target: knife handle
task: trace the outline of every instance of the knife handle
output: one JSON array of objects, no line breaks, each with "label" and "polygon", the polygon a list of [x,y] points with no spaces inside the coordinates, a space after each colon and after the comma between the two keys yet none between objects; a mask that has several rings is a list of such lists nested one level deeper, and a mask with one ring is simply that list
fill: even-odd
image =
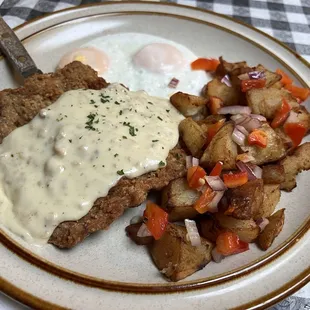
[{"label": "knife handle", "polygon": [[17,72],[24,78],[26,78],[31,75],[35,73],[42,73],[36,66],[34,62],[26,50],[21,42],[15,34],[13,30],[8,26],[0,15],[0,48],[1,52],[5,55],[7,59],[12,65]]}]

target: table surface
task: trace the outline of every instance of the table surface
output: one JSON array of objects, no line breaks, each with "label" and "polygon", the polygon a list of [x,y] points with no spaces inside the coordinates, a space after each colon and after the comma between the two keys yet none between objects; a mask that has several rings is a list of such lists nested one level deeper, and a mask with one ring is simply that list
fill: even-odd
[{"label": "table surface", "polygon": [[[214,0],[194,1],[196,0],[169,0],[161,2],[170,2],[203,8],[230,16],[255,27],[274,37],[287,45],[292,49],[296,51],[310,63],[310,0]],[[47,13],[83,4],[105,2],[98,0],[0,0],[0,14],[12,28],[32,19]],[[310,283],[291,297],[289,297],[270,309],[274,310],[310,310]],[[5,295],[0,293],[0,310],[23,309],[29,309],[24,306],[17,303]]]}]

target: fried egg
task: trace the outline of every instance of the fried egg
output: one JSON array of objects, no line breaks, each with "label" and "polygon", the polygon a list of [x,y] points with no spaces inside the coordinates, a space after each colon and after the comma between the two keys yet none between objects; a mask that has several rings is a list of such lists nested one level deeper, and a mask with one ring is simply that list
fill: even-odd
[{"label": "fried egg", "polygon": [[[86,43],[80,48],[64,56],[60,63],[61,67],[74,60],[78,60],[93,67],[105,80],[111,83],[121,83],[127,86],[131,90],[135,91],[139,90],[143,90],[151,95],[161,97],[169,97],[175,92],[180,91],[196,95],[199,95],[203,86],[210,80],[204,71],[191,71],[190,63],[198,58],[194,53],[184,46],[175,42],[159,37],[151,35],[139,33],[121,33],[119,34],[113,34],[101,37]],[[179,81],[175,89],[168,86],[172,79],[176,79]]]}]

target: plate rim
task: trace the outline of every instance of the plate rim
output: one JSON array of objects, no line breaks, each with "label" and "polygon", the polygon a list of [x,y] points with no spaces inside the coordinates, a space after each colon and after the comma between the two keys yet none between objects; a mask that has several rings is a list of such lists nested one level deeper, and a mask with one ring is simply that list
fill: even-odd
[{"label": "plate rim", "polygon": [[[240,24],[270,39],[287,50],[292,54],[300,61],[309,68],[310,66],[309,62],[289,47],[276,39],[260,30],[228,16],[201,8],[197,8],[190,6],[171,3],[165,3],[145,1],[127,1],[123,4],[156,4],[162,6],[183,7],[192,10],[197,10],[206,13],[222,17],[232,22]],[[13,29],[15,31],[35,22],[46,18],[52,15],[58,15],[65,11],[75,11],[84,8],[113,4],[118,3],[114,1],[108,1],[103,3],[95,3],[82,5],[68,8],[47,14],[33,19],[18,26]],[[269,306],[288,296],[307,283],[307,279],[309,276],[310,267],[308,269],[289,282],[284,285],[292,288],[285,292],[285,294],[278,299],[272,300],[272,303],[267,303]],[[29,298],[33,298],[34,300],[38,300],[46,306],[53,306],[54,309],[65,309],[28,293],[17,287],[5,280],[6,284],[4,290],[13,292],[13,289],[7,289],[11,286],[18,290],[17,296],[11,296],[22,302],[26,301],[31,302]],[[263,301],[263,297],[258,299],[241,306],[244,310],[244,306],[251,306],[251,310],[253,306],[259,306],[254,309],[259,309]],[[309,230],[309,220],[304,222],[300,229],[293,235],[297,236],[303,230],[302,236]],[[282,287],[276,291],[281,290],[281,292],[273,292],[267,295],[272,295],[266,300],[271,300],[271,298],[277,297],[285,288]],[[292,236],[282,243],[286,253],[288,249],[285,245],[291,241]],[[193,18],[175,14],[165,14],[168,15],[175,15],[173,16],[194,20]],[[273,256],[277,250],[276,248],[273,253],[269,254],[268,257]],[[163,13],[155,12],[152,14],[163,15]],[[126,14],[124,11],[115,14]],[[46,30],[56,26],[54,25],[47,28]],[[98,13],[97,15],[105,15],[104,13]],[[79,17],[72,20],[76,20],[84,17]],[[33,32],[29,37],[35,35]],[[151,294],[155,294],[157,292],[150,292]],[[217,26],[211,23],[210,22],[211,26]],[[203,22],[201,20],[197,19],[197,21]],[[242,35],[239,35],[243,38],[246,38]],[[273,52],[268,51],[270,55]],[[299,276],[305,274],[305,276],[301,277]],[[40,32],[45,31],[43,28]],[[255,41],[248,40],[252,43]],[[114,13],[106,13],[107,15]],[[256,42],[258,46],[261,44]],[[267,306],[265,302],[263,306]],[[35,304],[31,304],[31,306],[35,306]],[[69,21],[65,21],[60,24],[67,22]],[[258,47],[263,48],[263,45]],[[42,268],[41,267],[36,265],[36,267]],[[133,14],[136,12],[129,12]],[[240,309],[238,307],[233,309]],[[141,12],[142,14],[147,12]],[[198,287],[193,289],[199,289]],[[295,72],[297,76],[299,75]],[[1,243],[3,243],[0,238]],[[277,57],[276,55],[272,55]]]}]

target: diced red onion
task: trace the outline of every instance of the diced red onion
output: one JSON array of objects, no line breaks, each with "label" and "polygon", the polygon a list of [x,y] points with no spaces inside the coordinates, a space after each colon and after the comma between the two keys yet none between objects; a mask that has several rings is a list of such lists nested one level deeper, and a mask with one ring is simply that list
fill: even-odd
[{"label": "diced red onion", "polygon": [[249,72],[248,75],[250,78],[251,79],[265,79],[265,73],[261,71],[251,71],[253,72]]},{"label": "diced red onion", "polygon": [[141,216],[135,216],[130,220],[130,224],[134,224],[141,223],[143,221],[143,217]]},{"label": "diced red onion", "polygon": [[231,120],[236,121],[239,119],[244,118],[244,115],[240,114],[234,114],[236,115],[232,115],[230,118]]},{"label": "diced red onion", "polygon": [[192,168],[192,156],[186,156],[186,167],[188,170],[191,166]]},{"label": "diced red onion", "polygon": [[236,165],[241,172],[246,172],[248,175],[248,180],[255,180],[257,178],[254,173],[252,169],[251,169],[249,165],[241,161],[237,161],[239,162],[236,162]]},{"label": "diced red onion", "polygon": [[199,159],[194,157],[192,159],[192,166],[199,166]]},{"label": "diced red onion", "polygon": [[208,210],[210,213],[214,213],[218,212],[218,204],[222,198],[224,194],[225,191],[218,191],[214,192],[216,193],[214,198],[213,199],[209,204],[208,206]]},{"label": "diced red onion", "polygon": [[299,118],[298,117],[298,113],[294,112],[295,111],[290,111],[289,116],[286,121],[285,123],[296,123],[300,122]]},{"label": "diced red onion", "polygon": [[223,191],[227,189],[227,188],[222,180],[219,176],[206,176],[205,178],[207,182],[212,189],[212,190],[217,191]]},{"label": "diced red onion", "polygon": [[242,106],[236,105],[234,106],[227,106],[223,107],[218,110],[218,114],[251,114],[251,108],[247,106]]},{"label": "diced red onion", "polygon": [[231,87],[232,86],[229,76],[227,74],[221,79],[221,83],[224,83],[226,86]]},{"label": "diced red onion", "polygon": [[263,122],[268,120],[263,116],[258,114],[250,114],[251,118],[258,119],[258,120]]},{"label": "diced red onion", "polygon": [[236,128],[234,128],[232,135],[232,140],[237,144],[241,146],[245,145],[246,136],[240,131]]},{"label": "diced red onion", "polygon": [[244,121],[239,123],[238,125],[243,126],[248,132],[252,132],[253,130],[261,127],[261,123],[258,119],[247,117]]},{"label": "diced red onion", "polygon": [[214,262],[219,263],[223,260],[222,259],[226,258],[225,257],[224,255],[218,252],[216,248],[214,248],[211,253],[212,257],[214,261]]},{"label": "diced red onion", "polygon": [[236,129],[243,133],[246,137],[247,135],[248,137],[249,133],[243,126],[237,125],[236,124]]},{"label": "diced red onion", "polygon": [[269,220],[266,218],[259,218],[261,219],[257,219],[256,222],[256,224],[259,226],[261,233],[269,223]]},{"label": "diced red onion", "polygon": [[152,236],[151,232],[150,232],[145,223],[143,223],[139,229],[137,233],[137,237],[145,237]]},{"label": "diced red onion", "polygon": [[176,88],[179,82],[179,80],[175,78],[172,78],[168,85],[169,88]]},{"label": "diced red onion", "polygon": [[185,219],[185,225],[188,235],[188,237],[190,241],[192,246],[199,246],[201,245],[201,241],[196,224],[196,222],[192,220]]},{"label": "diced red onion", "polygon": [[252,169],[253,170],[253,174],[257,177],[255,178],[261,179],[262,177],[262,170],[263,172],[262,168],[258,167],[260,166],[255,165]]}]

